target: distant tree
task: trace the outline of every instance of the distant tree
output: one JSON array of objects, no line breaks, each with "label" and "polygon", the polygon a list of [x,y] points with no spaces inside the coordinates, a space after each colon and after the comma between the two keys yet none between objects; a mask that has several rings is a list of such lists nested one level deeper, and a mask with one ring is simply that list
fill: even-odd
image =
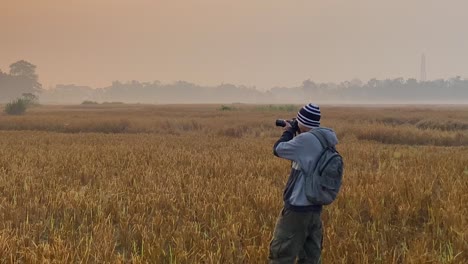
[{"label": "distant tree", "polygon": [[26,61],[22,60],[20,60],[10,65],[10,75],[15,76],[22,76],[27,77],[33,80],[37,80],[38,77],[35,72],[36,68],[36,66]]},{"label": "distant tree", "polygon": [[42,90],[42,85],[38,81],[38,77],[35,71],[36,70],[36,66],[26,61],[22,60],[10,65],[10,72],[8,73],[0,72],[0,102],[5,103],[20,97],[24,93],[39,94]]},{"label": "distant tree", "polygon": [[112,84],[112,86],[113,88],[122,86],[123,84],[119,81],[115,80],[117,81],[113,81]]},{"label": "distant tree", "polygon": [[363,82],[359,79],[357,78],[353,78],[350,82],[351,86],[356,87],[361,87],[363,86]]},{"label": "distant tree", "polygon": [[414,88],[416,87],[418,83],[416,79],[412,78],[408,78],[410,79],[407,79],[406,83],[409,87],[410,88]]},{"label": "distant tree", "polygon": [[303,88],[305,92],[313,92],[317,90],[317,86],[314,82],[309,79],[306,79],[308,80],[303,81]]},{"label": "distant tree", "polygon": [[377,88],[377,87],[379,83],[379,81],[377,79],[373,78],[369,80],[367,84],[368,87],[371,88]]},{"label": "distant tree", "polygon": [[27,101],[26,102],[30,105],[35,105],[37,104],[39,99],[38,96],[32,93],[23,93],[22,96],[23,99]]},{"label": "distant tree", "polygon": [[25,78],[31,81],[32,85],[33,90],[39,90],[43,87],[42,86],[38,81],[38,76],[35,71],[36,71],[36,65],[35,65],[24,60],[20,60],[10,65],[10,75],[12,76],[16,76]]},{"label": "distant tree", "polygon": [[99,104],[98,102],[89,100],[86,100],[82,102],[81,105],[95,105]]}]

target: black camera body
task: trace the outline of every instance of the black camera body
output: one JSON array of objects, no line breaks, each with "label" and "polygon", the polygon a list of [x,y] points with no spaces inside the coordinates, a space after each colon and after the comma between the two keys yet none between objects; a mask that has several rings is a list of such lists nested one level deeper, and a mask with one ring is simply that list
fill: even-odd
[{"label": "black camera body", "polygon": [[294,118],[290,120],[277,119],[275,125],[281,127],[285,127],[287,121],[291,126],[294,133],[295,133],[299,131],[298,122],[296,119],[297,118]]}]

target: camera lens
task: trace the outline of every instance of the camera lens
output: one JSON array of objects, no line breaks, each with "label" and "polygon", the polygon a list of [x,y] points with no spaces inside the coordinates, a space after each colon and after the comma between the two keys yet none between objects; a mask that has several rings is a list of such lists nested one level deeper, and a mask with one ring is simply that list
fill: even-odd
[{"label": "camera lens", "polygon": [[276,121],[276,126],[285,127],[286,125],[285,121],[280,119],[279,119],[277,120]]}]

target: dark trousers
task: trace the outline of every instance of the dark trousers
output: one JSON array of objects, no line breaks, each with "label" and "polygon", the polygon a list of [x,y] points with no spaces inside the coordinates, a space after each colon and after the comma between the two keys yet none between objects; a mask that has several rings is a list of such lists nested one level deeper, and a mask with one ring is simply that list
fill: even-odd
[{"label": "dark trousers", "polygon": [[299,263],[306,263],[321,264],[322,233],[322,222],[320,217],[321,213],[319,212],[297,212],[283,208],[277,222],[272,240],[270,244],[269,263],[274,264],[278,264],[295,263],[297,257]]}]

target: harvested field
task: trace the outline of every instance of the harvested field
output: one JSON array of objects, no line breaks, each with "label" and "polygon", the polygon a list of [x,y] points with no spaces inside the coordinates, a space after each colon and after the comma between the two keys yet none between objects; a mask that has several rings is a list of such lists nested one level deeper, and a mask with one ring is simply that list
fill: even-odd
[{"label": "harvested field", "polygon": [[[6,263],[265,263],[276,218],[282,206],[282,193],[289,171],[289,162],[272,156],[272,146],[281,133],[281,129],[274,127],[274,119],[294,117],[298,108],[243,105],[222,106],[216,105],[123,105],[45,106],[33,108],[23,116],[0,116],[0,259]],[[340,142],[338,149],[345,159],[345,181],[338,200],[324,210],[324,263],[468,263],[468,107],[441,107],[409,106],[367,107],[322,106],[323,125],[336,129]]]}]

